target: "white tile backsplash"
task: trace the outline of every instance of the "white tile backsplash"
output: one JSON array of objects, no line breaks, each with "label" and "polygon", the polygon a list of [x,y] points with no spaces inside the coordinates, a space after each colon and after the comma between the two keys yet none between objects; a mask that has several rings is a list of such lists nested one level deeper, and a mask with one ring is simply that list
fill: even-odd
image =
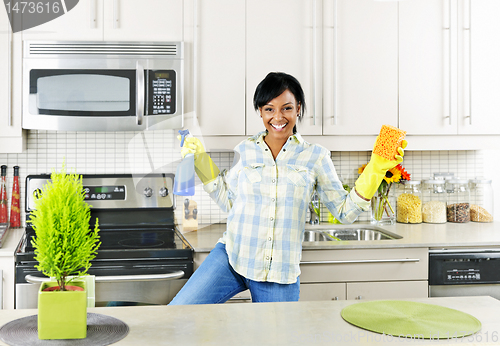
[{"label": "white tile backsplash", "polygon": [[[93,174],[128,173],[143,174],[153,172],[175,173],[175,169],[181,158],[179,143],[174,130],[162,130],[160,131],[128,132],[75,132],[29,131],[27,138],[27,150],[20,154],[0,154],[0,165],[8,164],[8,196],[10,205],[13,166],[20,165],[21,185],[21,209],[24,209],[24,188],[26,176],[30,174],[49,173],[54,169],[59,170],[64,159],[68,168],[82,174]],[[482,151],[406,151],[403,165],[414,180],[426,179],[435,172],[454,172],[456,176],[469,179],[478,176],[485,176]],[[332,157],[338,176],[352,187],[358,176],[357,170],[362,164],[367,163],[370,157],[370,152],[332,152]],[[204,191],[199,179],[192,199],[198,202],[199,223],[217,223],[225,220],[226,216]],[[210,153],[213,159],[221,170],[231,167],[233,159],[232,151]],[[182,213],[182,199],[178,198],[176,215]],[[370,219],[368,213],[363,213],[358,220],[362,221]]]}]

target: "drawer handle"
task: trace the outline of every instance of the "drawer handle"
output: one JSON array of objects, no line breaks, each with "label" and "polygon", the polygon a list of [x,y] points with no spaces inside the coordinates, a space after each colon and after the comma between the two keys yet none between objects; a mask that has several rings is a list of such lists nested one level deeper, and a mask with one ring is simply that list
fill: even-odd
[{"label": "drawer handle", "polygon": [[300,262],[300,264],[347,264],[368,263],[383,263],[404,262],[418,262],[421,260],[419,259],[410,259],[406,258],[408,259],[375,259],[369,260],[371,259],[365,260],[341,260],[335,261],[337,260],[329,261],[308,261]]},{"label": "drawer handle", "polygon": [[230,301],[250,301],[251,299],[251,297],[233,297],[228,300]]}]

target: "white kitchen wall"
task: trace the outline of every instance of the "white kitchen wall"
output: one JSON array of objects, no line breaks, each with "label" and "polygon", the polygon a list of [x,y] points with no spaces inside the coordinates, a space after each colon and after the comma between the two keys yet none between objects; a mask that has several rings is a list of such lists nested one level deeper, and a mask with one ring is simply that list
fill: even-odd
[{"label": "white kitchen wall", "polygon": [[[10,205],[13,165],[20,165],[21,185],[21,209],[24,208],[24,184],[26,176],[30,174],[49,173],[54,169],[60,169],[64,159],[67,167],[81,174],[114,173],[126,173],[143,174],[153,172],[175,173],[175,169],[180,160],[179,142],[173,129],[163,131],[125,132],[75,132],[29,131],[26,152],[19,154],[0,154],[0,165],[8,164],[8,196]],[[478,176],[489,176],[495,182],[495,175],[499,170],[498,161],[495,166],[488,158],[486,166],[482,157],[489,158],[495,154],[498,159],[498,151],[484,155],[482,151],[414,151],[406,150],[404,166],[414,180],[424,179],[436,172],[454,172],[456,176],[469,179]],[[332,158],[339,176],[346,183],[352,186],[358,176],[357,169],[369,160],[370,152],[332,152]],[[191,198],[198,203],[199,215],[199,222],[205,224],[224,222],[226,216],[204,191],[199,179],[195,195]],[[231,166],[233,158],[232,152],[215,152],[210,154],[221,170]],[[363,213],[358,220],[362,221],[369,220],[369,213]],[[175,214],[180,215],[183,207],[179,207]],[[182,206],[182,199],[178,197],[177,204]]]}]

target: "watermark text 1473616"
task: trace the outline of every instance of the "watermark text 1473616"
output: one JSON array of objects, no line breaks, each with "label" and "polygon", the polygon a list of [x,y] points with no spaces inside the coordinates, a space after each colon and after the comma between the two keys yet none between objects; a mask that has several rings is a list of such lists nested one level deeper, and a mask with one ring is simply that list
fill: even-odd
[{"label": "watermark text 1473616", "polygon": [[72,9],[78,4],[79,0],[4,0],[4,4],[8,15],[12,30],[15,33],[41,25],[57,18],[63,15]]}]

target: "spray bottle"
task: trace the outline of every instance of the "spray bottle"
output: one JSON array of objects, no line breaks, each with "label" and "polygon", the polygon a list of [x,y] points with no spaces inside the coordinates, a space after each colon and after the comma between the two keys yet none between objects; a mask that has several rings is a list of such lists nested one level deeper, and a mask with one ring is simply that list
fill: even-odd
[{"label": "spray bottle", "polygon": [[[174,180],[174,185],[173,189],[175,195],[188,196],[192,196],[195,194],[194,181],[195,176],[194,161],[194,154],[188,153],[184,158],[177,168],[176,173]],[[189,130],[179,130],[180,135],[182,136],[181,141],[181,147],[183,146],[185,137],[191,137]]]}]

